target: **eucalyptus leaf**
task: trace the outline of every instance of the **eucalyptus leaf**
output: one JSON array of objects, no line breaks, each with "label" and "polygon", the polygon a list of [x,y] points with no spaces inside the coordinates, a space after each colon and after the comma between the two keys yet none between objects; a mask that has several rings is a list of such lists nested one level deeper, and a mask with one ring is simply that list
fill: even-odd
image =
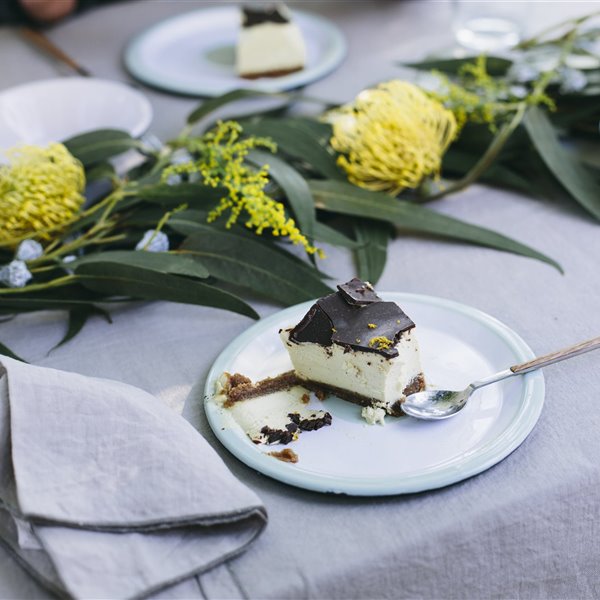
[{"label": "eucalyptus leaf", "polygon": [[[93,206],[105,198],[114,190],[114,186],[112,180],[104,178],[106,179],[99,179],[87,182],[86,187],[84,192],[85,200],[82,206],[83,211]],[[96,219],[98,215],[91,215]]]},{"label": "eucalyptus leaf", "polygon": [[585,96],[578,97],[562,97],[558,103],[557,111],[550,115],[552,122],[563,127],[574,125],[582,121],[590,119],[596,122],[600,119],[600,102],[598,102],[598,98]]},{"label": "eucalyptus leaf", "polygon": [[121,216],[119,221],[122,226],[128,228],[132,227],[143,228],[147,230],[151,228],[155,228],[157,224],[165,215],[165,207],[151,205],[146,208],[142,206],[128,214]]},{"label": "eucalyptus leaf", "polygon": [[[471,57],[444,59],[427,59],[422,61],[409,63],[402,62],[398,63],[401,66],[407,67],[412,69],[429,71],[434,70],[440,71],[452,75],[456,75],[465,64],[474,64],[477,60],[478,56],[469,56]],[[504,58],[493,56],[486,56],[486,67],[489,74],[495,76],[505,76],[513,61]]]},{"label": "eucalyptus leaf", "polygon": [[558,136],[546,114],[537,107],[530,107],[524,119],[524,125],[537,151],[549,169],[577,202],[599,221],[600,219],[600,186],[580,162],[561,145]]},{"label": "eucalyptus leaf", "polygon": [[0,354],[13,359],[16,360],[23,362],[28,362],[16,354],[9,348],[5,345],[0,342]]},{"label": "eucalyptus leaf", "polygon": [[294,126],[311,132],[315,139],[319,140],[322,144],[327,144],[332,134],[332,128],[331,124],[321,121],[311,117],[293,116],[286,119],[288,123]]},{"label": "eucalyptus leaf", "polygon": [[354,229],[356,238],[360,246],[354,253],[356,259],[358,276],[363,280],[368,281],[374,284],[379,280],[384,270],[387,259],[388,244],[390,239],[390,227],[381,222],[367,219],[361,219],[354,222]]},{"label": "eucalyptus leaf", "polygon": [[130,136],[130,134],[124,131],[112,129],[102,129],[79,135],[71,138],[63,142],[71,154],[78,158],[85,167],[87,167],[104,161],[133,148],[140,148],[140,142]]},{"label": "eucalyptus leaf", "polygon": [[89,305],[70,309],[67,330],[63,337],[49,352],[49,353],[73,339],[82,329],[90,317],[97,315],[103,317],[107,322],[112,323],[112,320],[108,312],[94,305]]},{"label": "eucalyptus leaf", "polygon": [[62,298],[47,298],[43,296],[37,297],[28,297],[24,298],[16,295],[12,295],[9,297],[3,297],[0,301],[0,311],[14,310],[20,312],[26,312],[42,310],[67,310],[74,308],[91,305],[95,301],[106,301],[104,297],[100,296],[95,300],[85,300]]},{"label": "eucalyptus leaf", "polygon": [[206,217],[202,220],[191,219],[178,215],[176,215],[169,220],[168,224],[168,228],[173,230],[185,236],[204,233],[204,232],[213,230],[214,228],[206,222]]},{"label": "eucalyptus leaf", "polygon": [[257,319],[258,315],[252,308],[237,296],[211,285],[191,279],[135,266],[110,262],[96,261],[80,265],[77,269],[78,281],[88,289],[108,295],[150,300],[160,300],[208,306],[225,309]]},{"label": "eucalyptus leaf", "polygon": [[317,221],[315,225],[315,241],[326,243],[336,246],[352,249],[358,248],[362,245],[361,242],[352,239],[336,229],[325,224],[319,221]]},{"label": "eucalyptus leaf", "polygon": [[314,239],[314,234],[316,219],[316,210],[310,189],[306,181],[297,171],[275,155],[263,151],[253,150],[248,156],[249,161],[259,166],[269,165],[269,175],[277,182],[284,192],[300,229],[310,240]]},{"label": "eucalyptus leaf", "polygon": [[111,179],[116,176],[115,167],[109,162],[105,161],[96,164],[88,169],[86,171],[86,183],[104,179]]},{"label": "eucalyptus leaf", "polygon": [[[513,169],[504,165],[497,160],[484,173],[481,177],[481,181],[486,182],[493,183],[503,187],[510,187],[527,193],[531,195],[536,195],[536,191],[534,186],[530,180],[522,176]],[[480,155],[464,152],[457,149],[452,149],[444,155],[443,164],[443,170],[444,174],[452,174],[462,176],[466,175],[478,162]]]},{"label": "eucalyptus leaf", "polygon": [[267,102],[266,104],[257,106],[250,109],[246,106],[241,107],[239,112],[232,112],[231,114],[227,113],[227,120],[237,121],[243,127],[245,123],[250,122],[254,119],[262,117],[281,118],[286,116],[293,101],[291,96],[287,99],[278,101],[272,104]]},{"label": "eucalyptus leaf", "polygon": [[213,276],[220,280],[246,288],[284,304],[293,304],[332,292],[321,280],[319,274],[308,265],[301,267],[292,258],[277,252],[271,248],[255,240],[214,230],[210,230],[187,237],[180,249],[199,258]]},{"label": "eucalyptus leaf", "polygon": [[190,113],[187,118],[187,123],[191,125],[196,123],[213,112],[225,105],[234,102],[245,99],[261,97],[286,97],[285,94],[277,94],[249,89],[237,89],[217,97],[206,100]]},{"label": "eucalyptus leaf", "polygon": [[101,253],[89,254],[69,264],[76,274],[80,273],[80,266],[96,263],[122,265],[138,267],[161,273],[179,275],[202,279],[209,278],[209,272],[201,263],[190,258],[175,252],[158,252],[121,250],[123,251],[105,251]]},{"label": "eucalyptus leaf", "polygon": [[390,222],[402,230],[431,234],[442,237],[464,241],[537,259],[550,264],[562,272],[560,265],[552,259],[530,247],[508,237],[488,229],[476,226],[441,214],[421,206],[404,201],[394,199],[384,194],[359,188],[347,183],[328,181],[313,180],[309,183],[318,208],[338,213]]},{"label": "eucalyptus leaf", "polygon": [[137,198],[164,206],[173,206],[186,203],[193,207],[204,206],[208,206],[213,207],[220,198],[227,194],[226,190],[222,188],[215,188],[204,185],[200,183],[181,183],[174,185],[168,185],[163,183],[146,186],[139,189],[136,194]]},{"label": "eucalyptus leaf", "polygon": [[307,163],[316,171],[327,178],[335,180],[344,180],[345,176],[337,165],[336,156],[326,145],[312,127],[308,127],[299,120],[291,119],[263,119],[255,123],[248,124],[244,128],[244,135],[263,136],[271,138],[284,153]]},{"label": "eucalyptus leaf", "polygon": [[[287,260],[294,262],[297,268],[305,271],[310,276],[317,276],[321,279],[332,279],[329,275],[308,264],[297,256],[287,251],[283,246],[284,242],[279,243],[273,243],[273,239],[268,236],[258,236],[242,225],[236,224],[230,227],[226,227],[226,221],[220,220],[209,224],[206,220],[207,213],[195,210],[187,210],[176,214],[169,221],[167,226],[175,231],[184,235],[202,234],[207,232],[218,231],[226,235],[233,236],[232,243],[235,243],[235,238],[241,238],[245,240],[250,240],[263,246]],[[354,241],[346,238],[344,244],[340,243],[339,245],[351,247]],[[317,220],[315,229],[319,232],[321,225]]]}]

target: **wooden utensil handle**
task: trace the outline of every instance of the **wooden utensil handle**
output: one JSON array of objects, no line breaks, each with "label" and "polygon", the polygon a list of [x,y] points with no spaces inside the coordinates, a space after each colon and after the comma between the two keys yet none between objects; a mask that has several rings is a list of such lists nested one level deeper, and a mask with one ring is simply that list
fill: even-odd
[{"label": "wooden utensil handle", "polygon": [[67,65],[81,76],[90,77],[91,73],[86,69],[80,65],[74,60],[54,44],[41,32],[28,27],[22,27],[20,31],[23,36],[24,37],[40,49]]},{"label": "wooden utensil handle", "polygon": [[528,362],[512,366],[510,369],[513,373],[523,373],[537,369],[557,362],[562,361],[587,352],[600,348],[600,336],[567,348],[551,353]]}]

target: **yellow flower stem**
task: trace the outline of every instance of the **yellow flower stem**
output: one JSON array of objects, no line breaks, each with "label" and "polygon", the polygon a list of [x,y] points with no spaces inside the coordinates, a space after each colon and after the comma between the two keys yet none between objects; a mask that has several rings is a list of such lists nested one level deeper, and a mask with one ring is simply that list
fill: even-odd
[{"label": "yellow flower stem", "polygon": [[60,238],[56,238],[58,239],[54,239],[49,245],[45,247],[44,251],[45,255],[49,253],[60,244],[61,240]]},{"label": "yellow flower stem", "polygon": [[68,285],[76,281],[79,277],[75,275],[66,275],[66,276],[58,278],[48,282],[37,284],[26,285],[26,288],[0,288],[0,295],[22,294],[24,291],[31,292],[40,291],[63,286]]},{"label": "yellow flower stem", "polygon": [[88,245],[103,243],[110,241],[115,237],[118,239],[123,239],[125,235],[115,236],[112,238],[107,238],[102,235],[97,235],[101,229],[112,229],[113,223],[105,223],[102,228],[97,228],[93,233],[91,229],[79,237],[68,243],[64,244],[52,252],[48,253],[37,259],[30,261],[28,265],[35,267],[41,264],[45,264],[51,261],[53,262],[61,256],[68,255]]},{"label": "yellow flower stem", "polygon": [[593,11],[593,12],[583,16],[568,19],[564,21],[554,24],[535,36],[531,38],[524,40],[515,46],[514,49],[519,50],[524,50],[540,44],[542,39],[550,33],[572,24],[574,27],[562,35],[552,40],[548,40],[548,42],[553,42],[565,40],[567,37],[576,32],[580,25],[589,20],[599,15],[600,15],[600,11]]},{"label": "yellow flower stem", "polygon": [[37,273],[41,273],[51,271],[55,269],[56,269],[57,265],[55,263],[54,265],[42,266],[34,268],[29,268],[29,269],[32,274]]},{"label": "yellow flower stem", "polygon": [[106,206],[102,214],[96,223],[92,226],[88,232],[90,234],[94,233],[99,230],[103,228],[105,224],[108,217],[112,212],[112,211],[119,200],[120,202],[121,196],[116,194]]},{"label": "yellow flower stem", "polygon": [[149,175],[153,175],[157,173],[162,172],[163,168],[169,165],[170,163],[173,152],[173,149],[170,142],[165,144],[158,155],[158,159],[154,166],[150,170]]},{"label": "yellow flower stem", "polygon": [[484,154],[472,169],[461,179],[455,182],[444,189],[432,195],[420,198],[421,202],[436,200],[453,193],[461,191],[469,186],[477,180],[493,163],[514,131],[520,124],[525,114],[527,103],[522,102],[511,120],[501,128],[500,132],[496,135]]},{"label": "yellow flower stem", "polygon": [[118,234],[113,236],[103,237],[97,237],[89,241],[86,245],[96,245],[109,243],[126,239],[127,236],[124,234]]},{"label": "yellow flower stem", "polygon": [[[531,102],[526,99],[516,104],[516,110],[511,120],[503,126],[481,158],[469,172],[461,179],[455,182],[444,189],[436,193],[418,198],[422,202],[426,202],[439,199],[446,196],[463,190],[473,183],[490,167],[505,145],[512,134],[521,123]],[[577,31],[576,27],[565,35],[565,42],[561,48],[561,52],[556,65],[553,69],[544,73],[533,88],[530,98],[534,100],[543,95],[546,89],[551,82],[556,71],[564,65],[567,57],[571,51]]]},{"label": "yellow flower stem", "polygon": [[73,253],[87,245],[105,243],[108,241],[114,241],[125,238],[121,236],[109,238],[103,237],[105,232],[113,227],[115,223],[107,220],[114,208],[120,200],[134,192],[120,188],[112,193],[103,200],[86,211],[79,214],[77,219],[72,220],[70,224],[93,214],[101,209],[104,209],[102,214],[96,223],[87,231],[77,238],[68,243],[59,246],[60,240],[56,240],[47,247],[43,256],[28,263],[30,267],[36,268],[41,265],[56,261],[59,257]]}]

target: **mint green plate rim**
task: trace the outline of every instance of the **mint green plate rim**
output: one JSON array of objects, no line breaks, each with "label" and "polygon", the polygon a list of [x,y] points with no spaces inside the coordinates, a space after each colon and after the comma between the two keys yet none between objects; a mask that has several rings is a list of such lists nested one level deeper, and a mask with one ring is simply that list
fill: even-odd
[{"label": "mint green plate rim", "polygon": [[[246,437],[231,429],[222,430],[217,406],[211,402],[216,380],[238,354],[259,334],[274,327],[276,323],[289,316],[308,310],[315,301],[309,301],[288,308],[262,319],[247,330],[226,347],[215,361],[208,375],[205,387],[204,406],[210,427],[223,446],[237,458],[250,467],[272,478],[293,486],[318,492],[362,496],[382,496],[415,493],[447,486],[479,474],[500,462],[521,445],[536,425],[543,407],[545,395],[545,382],[541,371],[532,372],[523,376],[523,388],[520,409],[509,425],[499,436],[465,456],[410,476],[398,477],[356,478],[308,473],[295,469],[293,465],[273,460],[258,450]],[[442,298],[417,294],[393,292],[388,293],[382,292],[381,297],[401,304],[407,301],[432,305],[458,312],[478,322],[497,334],[515,354],[517,362],[524,362],[535,358],[535,354],[519,335],[499,320],[484,312],[464,304]]]}]

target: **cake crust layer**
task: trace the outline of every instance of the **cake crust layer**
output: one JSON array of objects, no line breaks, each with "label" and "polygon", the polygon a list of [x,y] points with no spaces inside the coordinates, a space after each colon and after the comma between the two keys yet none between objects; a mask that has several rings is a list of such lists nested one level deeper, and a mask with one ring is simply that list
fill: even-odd
[{"label": "cake crust layer", "polygon": [[[319,392],[330,393],[342,399],[364,407],[369,406],[380,406],[380,401],[374,398],[355,393],[348,390],[314,381],[305,380],[298,378],[298,383],[316,393]],[[403,416],[401,405],[405,396],[421,391],[425,391],[425,380],[423,372],[416,377],[404,388],[402,397],[389,405],[388,414],[395,416]]]},{"label": "cake crust layer", "polygon": [[240,73],[240,76],[245,79],[253,80],[265,77],[266,78],[274,78],[283,76],[303,70],[304,67],[301,65],[293,68],[273,70],[259,72],[249,73]]}]

